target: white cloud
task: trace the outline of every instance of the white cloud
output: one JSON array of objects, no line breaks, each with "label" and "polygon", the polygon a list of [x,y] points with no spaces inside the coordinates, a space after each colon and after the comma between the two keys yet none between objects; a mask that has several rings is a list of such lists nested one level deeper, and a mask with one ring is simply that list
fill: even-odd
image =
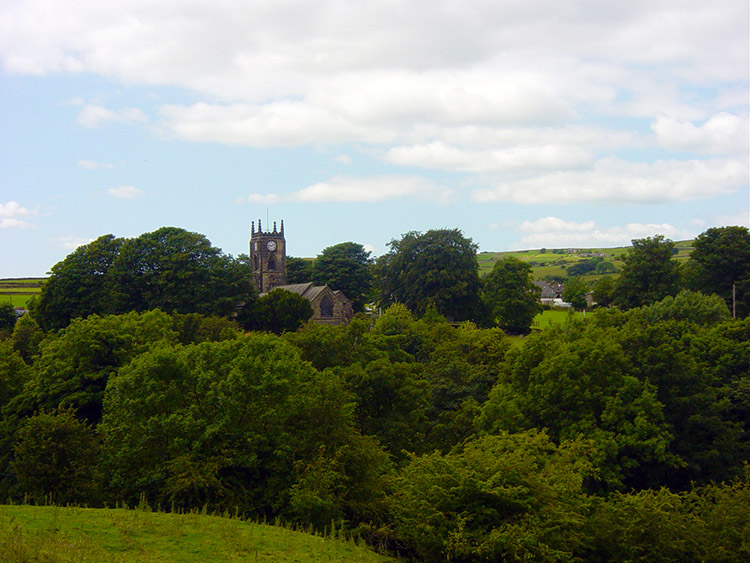
[{"label": "white cloud", "polygon": [[692,151],[704,154],[748,154],[750,138],[747,115],[742,116],[725,112],[720,112],[707,120],[702,124],[697,126],[690,122],[683,122],[667,116],[660,116],[652,125],[652,129],[661,145],[670,149],[684,151]]},{"label": "white cloud", "polygon": [[147,122],[148,118],[142,111],[136,108],[126,108],[116,111],[111,110],[99,105],[88,104],[79,112],[78,121],[82,126],[89,128],[96,128],[106,122],[113,122],[125,124],[140,123]]},{"label": "white cloud", "polygon": [[269,204],[274,204],[279,202],[280,200],[279,196],[271,193],[267,194],[252,193],[237,200],[237,203],[244,203]]},{"label": "white cloud", "polygon": [[454,193],[449,189],[417,176],[346,177],[340,176],[326,181],[310,185],[296,192],[284,195],[269,193],[264,194],[254,193],[238,198],[237,203],[273,204],[281,202],[338,203],[373,203],[405,198],[424,200],[439,203],[446,203],[452,200]]},{"label": "white cloud", "polygon": [[114,167],[114,164],[95,162],[97,161],[85,160],[81,160],[77,162],[77,166],[88,169],[93,170],[105,168],[106,169],[110,169]]},{"label": "white cloud", "polygon": [[124,185],[122,186],[115,187],[107,189],[107,192],[110,196],[121,199],[135,199],[140,197],[144,194],[143,190],[133,186]]},{"label": "white cloud", "polygon": [[11,228],[27,228],[32,225],[26,219],[37,215],[36,211],[27,208],[22,206],[16,201],[10,201],[6,203],[0,203],[0,229]]},{"label": "white cloud", "polygon": [[578,248],[628,246],[633,239],[663,235],[672,240],[682,240],[694,237],[695,233],[679,229],[667,223],[663,224],[653,224],[631,223],[625,225],[605,228],[598,226],[594,220],[582,222],[566,221],[557,217],[549,216],[533,221],[525,221],[518,227],[522,234],[520,241],[513,246],[517,248],[539,248],[546,247],[557,248],[574,247]]},{"label": "white cloud", "polygon": [[290,199],[306,202],[365,202],[370,203],[409,197],[413,197],[438,202],[448,202],[452,196],[451,191],[422,178],[412,177],[385,176],[370,178],[338,177],[331,180],[311,185],[292,195]]},{"label": "white cloud", "polygon": [[[710,197],[747,186],[748,114],[747,0],[724,0],[719,7],[701,0],[633,0],[626,3],[578,1],[432,2],[416,1],[399,3],[278,0],[271,2],[232,0],[155,1],[123,0],[113,5],[87,0],[18,0],[0,5],[0,58],[7,72],[43,75],[50,73],[90,73],[133,85],[159,85],[186,90],[193,103],[165,103],[158,108],[158,130],[169,139],[260,147],[294,147],[358,143],[391,164],[474,175],[468,182],[489,187],[473,192],[476,202],[511,201],[520,203],[617,202],[653,203]],[[312,185],[295,195],[297,200],[381,201],[398,195],[348,180]],[[77,98],[79,124],[91,128],[110,123],[147,123],[146,113],[136,108],[112,109]],[[695,160],[679,160],[665,151],[691,151]],[[417,188],[407,184],[405,194],[436,193],[434,188]],[[623,152],[639,153],[641,162],[625,162]],[[246,201],[267,202],[269,195],[251,194]]]},{"label": "white cloud", "polygon": [[79,237],[70,235],[53,238],[52,242],[62,249],[68,251],[72,251],[82,245],[87,244],[91,242],[96,239]]},{"label": "white cloud", "polygon": [[601,203],[663,203],[708,198],[736,191],[748,183],[748,164],[739,160],[721,159],[705,161],[696,160],[682,161],[660,161],[650,164],[629,162],[613,158],[600,159],[591,170],[546,174],[527,179],[497,183],[495,187],[476,189],[472,195],[474,200],[480,202],[508,201],[523,204],[568,203],[596,202]]},{"label": "white cloud", "polygon": [[582,168],[591,163],[591,155],[583,149],[574,146],[554,145],[532,146],[517,146],[510,148],[500,148],[481,150],[468,150],[438,142],[423,145],[395,147],[389,150],[385,157],[386,161],[397,164],[427,168],[449,170],[474,173],[534,171]]}]

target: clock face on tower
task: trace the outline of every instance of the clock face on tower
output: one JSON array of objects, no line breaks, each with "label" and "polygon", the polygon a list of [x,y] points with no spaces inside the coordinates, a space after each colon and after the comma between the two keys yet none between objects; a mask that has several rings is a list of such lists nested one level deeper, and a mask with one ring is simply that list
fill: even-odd
[{"label": "clock face on tower", "polygon": [[267,245],[266,246],[269,251],[275,251],[277,246],[276,242],[274,241],[268,241]]}]

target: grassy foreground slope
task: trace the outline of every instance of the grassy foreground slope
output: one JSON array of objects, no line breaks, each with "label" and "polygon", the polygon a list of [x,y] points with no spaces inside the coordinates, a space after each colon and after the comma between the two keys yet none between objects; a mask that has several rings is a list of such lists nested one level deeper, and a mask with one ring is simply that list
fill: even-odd
[{"label": "grassy foreground slope", "polygon": [[395,560],[374,553],[350,540],[338,540],[297,532],[280,527],[200,514],[174,514],[124,509],[97,509],[4,505],[0,509],[0,561],[24,562],[41,561],[52,563],[89,561],[104,562],[241,562],[345,562],[377,563]]}]

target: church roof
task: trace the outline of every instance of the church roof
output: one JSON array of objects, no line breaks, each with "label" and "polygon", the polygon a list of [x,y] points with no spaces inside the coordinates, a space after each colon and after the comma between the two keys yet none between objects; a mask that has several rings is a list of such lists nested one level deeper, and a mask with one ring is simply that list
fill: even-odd
[{"label": "church roof", "polygon": [[[314,286],[312,281],[307,283],[291,284],[274,287],[273,289],[283,289],[297,294],[311,301],[312,301],[322,292],[328,287],[326,286]],[[260,295],[265,295],[265,293]]]}]

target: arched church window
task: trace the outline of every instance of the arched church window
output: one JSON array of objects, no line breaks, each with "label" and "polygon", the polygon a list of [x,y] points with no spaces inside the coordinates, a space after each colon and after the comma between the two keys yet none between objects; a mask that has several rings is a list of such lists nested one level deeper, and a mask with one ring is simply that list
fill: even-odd
[{"label": "arched church window", "polygon": [[268,261],[268,269],[271,270],[275,270],[276,268],[276,261],[274,255],[270,255]]},{"label": "arched church window", "polygon": [[258,257],[256,254],[254,257],[254,268],[257,272],[258,268]]},{"label": "arched church window", "polygon": [[321,299],[320,306],[320,314],[322,318],[328,318],[333,317],[333,303],[330,296],[326,295]]}]

